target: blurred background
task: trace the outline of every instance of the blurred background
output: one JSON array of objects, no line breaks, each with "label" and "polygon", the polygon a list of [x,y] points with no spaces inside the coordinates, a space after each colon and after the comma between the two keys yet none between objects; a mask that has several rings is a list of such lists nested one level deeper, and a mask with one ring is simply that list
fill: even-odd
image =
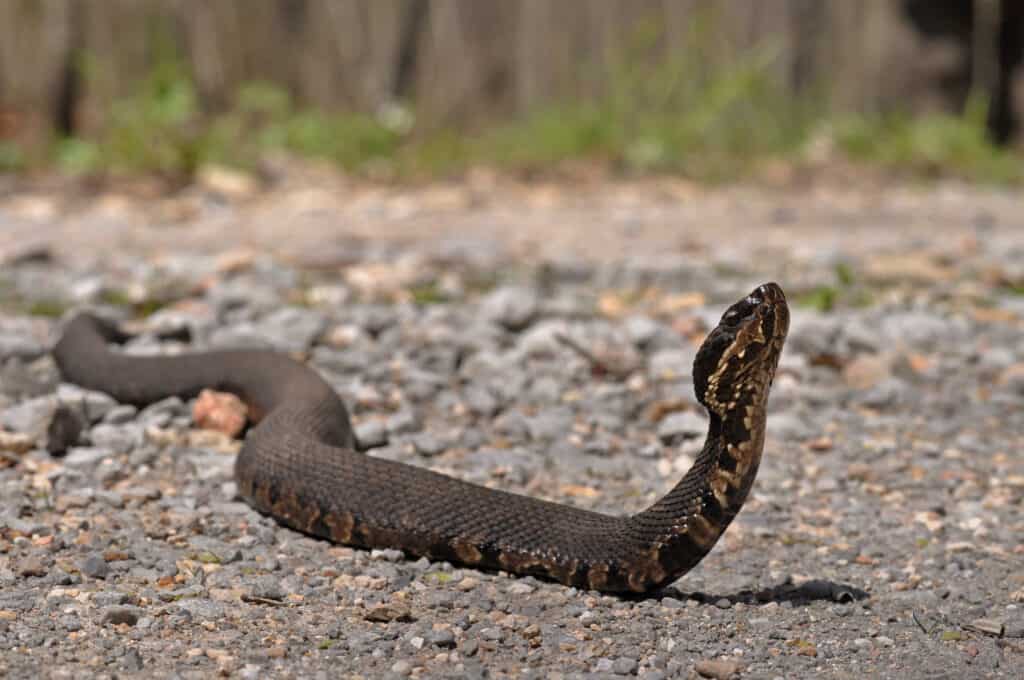
[{"label": "blurred background", "polygon": [[649,0],[481,2],[466,0],[1,0],[0,5],[0,173],[50,168],[81,175],[149,171],[185,180],[207,163],[251,168],[273,151],[320,158],[374,178],[450,175],[475,164],[530,171],[582,159],[619,172],[672,172],[700,179],[729,179],[764,168],[760,161],[796,164],[839,158],[928,175],[949,174],[999,182],[1019,180],[1022,168],[1014,151],[1024,104],[1021,68],[1024,7],[1009,0]]}]

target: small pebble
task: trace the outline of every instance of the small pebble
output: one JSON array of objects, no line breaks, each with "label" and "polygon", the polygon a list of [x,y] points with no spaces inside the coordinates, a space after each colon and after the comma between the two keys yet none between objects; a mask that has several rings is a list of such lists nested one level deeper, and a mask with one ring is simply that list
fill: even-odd
[{"label": "small pebble", "polygon": [[123,624],[134,626],[142,615],[142,611],[139,607],[129,606],[112,606],[104,609],[102,616],[102,622],[106,624],[116,625]]},{"label": "small pebble", "polygon": [[92,578],[99,579],[104,579],[110,574],[110,568],[107,562],[102,555],[96,554],[90,554],[78,564],[79,568],[83,574]]},{"label": "small pebble", "polygon": [[740,670],[740,666],[737,662],[729,660],[708,659],[704,659],[697,662],[694,669],[698,675],[715,680],[730,680],[738,676]]}]

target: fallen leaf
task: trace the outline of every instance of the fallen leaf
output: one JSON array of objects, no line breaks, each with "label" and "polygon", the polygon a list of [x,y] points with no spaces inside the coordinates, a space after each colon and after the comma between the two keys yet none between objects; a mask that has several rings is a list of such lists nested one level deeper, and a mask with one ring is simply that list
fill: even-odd
[{"label": "fallen leaf", "polygon": [[570,484],[559,487],[559,491],[563,494],[571,497],[588,498],[594,498],[599,496],[601,492],[591,487],[582,485]]},{"label": "fallen leaf", "polygon": [[684,310],[704,306],[706,299],[704,294],[699,292],[687,292],[666,295],[658,302],[657,311],[663,314],[670,314],[677,313]]}]

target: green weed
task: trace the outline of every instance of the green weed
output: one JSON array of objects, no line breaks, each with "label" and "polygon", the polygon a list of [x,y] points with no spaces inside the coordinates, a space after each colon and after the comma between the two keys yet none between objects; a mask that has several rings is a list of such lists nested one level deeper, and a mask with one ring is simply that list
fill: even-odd
[{"label": "green weed", "polygon": [[24,304],[24,309],[25,313],[31,316],[38,316],[52,318],[59,318],[71,307],[68,303],[56,300],[38,300]]},{"label": "green weed", "polygon": [[726,60],[716,55],[714,16],[708,12],[696,21],[679,50],[666,54],[656,51],[662,37],[658,28],[641,26],[636,39],[614,58],[606,92],[589,101],[564,101],[484,133],[471,147],[471,156],[513,167],[546,167],[564,160],[587,157],[607,160],[626,172],[672,172],[707,180],[734,178],[756,167],[756,160],[790,153],[802,145],[817,114],[809,99],[793,98],[771,73],[779,50],[765,44],[736,59]]},{"label": "green weed", "polygon": [[18,145],[11,141],[0,140],[0,173],[6,173],[15,172],[21,170],[25,167],[25,160],[23,152]]},{"label": "green weed", "polygon": [[435,281],[411,287],[409,291],[413,301],[419,305],[427,305],[444,303],[448,301],[448,297]]},{"label": "green weed", "polygon": [[[259,81],[240,87],[226,111],[204,112],[187,66],[166,36],[155,35],[156,64],[132,93],[109,104],[104,131],[90,138],[72,137],[56,141],[48,158],[60,169],[71,174],[153,173],[188,181],[201,166],[212,163],[253,169],[267,153],[283,151],[300,156],[328,160],[350,172],[377,178],[435,177],[456,174],[475,164],[516,171],[547,170],[571,160],[597,161],[625,173],[673,173],[707,181],[733,180],[757,171],[766,160],[780,159],[798,163],[813,134],[824,129],[841,157],[922,177],[951,174],[981,181],[1016,182],[1024,179],[1020,157],[992,145],[986,130],[987,107],[979,97],[972,98],[962,115],[830,115],[814,88],[794,94],[776,73],[779,48],[767,42],[738,56],[722,48],[714,11],[698,12],[689,31],[668,51],[659,25],[640,22],[628,44],[606,60],[612,65],[601,70],[583,64],[584,80],[604,82],[599,93],[556,101],[509,120],[493,120],[475,129],[417,129],[415,111],[396,103],[376,113],[330,112],[298,107],[285,89]],[[25,169],[26,151],[0,140],[0,172]],[[78,61],[82,77],[102,82],[107,76],[95,60],[84,54]],[[812,307],[833,308],[841,291],[821,289],[813,294]]]},{"label": "green weed", "polygon": [[838,307],[861,307],[870,305],[873,299],[869,291],[858,283],[854,270],[848,263],[838,263],[835,267],[833,272],[835,281],[831,284],[819,286],[798,297],[797,301],[798,305],[813,309],[823,313],[831,312]]},{"label": "green weed", "polygon": [[137,300],[123,291],[115,289],[104,289],[100,295],[100,301],[104,304],[119,307],[130,308],[136,316],[143,317],[147,317],[153,314],[170,303],[170,300],[163,300],[156,298],[148,297],[141,300]]},{"label": "green weed", "polygon": [[1019,182],[1024,176],[1024,169],[1020,157],[995,145],[990,138],[986,125],[988,106],[982,97],[971,97],[962,115],[928,114],[915,117],[897,113],[885,115],[846,117],[836,121],[833,128],[833,138],[838,148],[852,159],[925,177],[948,175],[995,183]]}]

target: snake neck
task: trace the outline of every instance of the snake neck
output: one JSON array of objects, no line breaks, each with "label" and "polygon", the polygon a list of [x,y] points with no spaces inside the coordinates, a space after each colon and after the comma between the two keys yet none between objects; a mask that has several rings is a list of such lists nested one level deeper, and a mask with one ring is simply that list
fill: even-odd
[{"label": "snake neck", "polygon": [[675,536],[687,535],[710,548],[740,510],[756,477],[763,449],[765,416],[763,408],[747,412],[727,414],[724,418],[711,412],[708,434],[703,447],[691,468],[673,489],[649,508],[635,517],[644,531],[643,539],[659,543],[670,543]]}]

